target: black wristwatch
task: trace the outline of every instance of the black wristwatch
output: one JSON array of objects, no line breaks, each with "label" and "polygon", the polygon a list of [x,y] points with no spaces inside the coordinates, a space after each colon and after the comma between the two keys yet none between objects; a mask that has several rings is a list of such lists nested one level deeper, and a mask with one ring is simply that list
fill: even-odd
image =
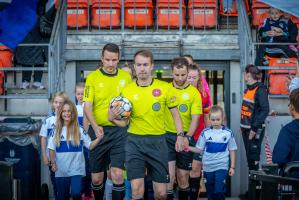
[{"label": "black wristwatch", "polygon": [[184,137],[186,137],[188,140],[189,142],[191,140],[192,136],[186,134]]},{"label": "black wristwatch", "polygon": [[181,132],[177,133],[177,137],[178,136],[184,137],[185,135],[185,133],[184,132]]}]

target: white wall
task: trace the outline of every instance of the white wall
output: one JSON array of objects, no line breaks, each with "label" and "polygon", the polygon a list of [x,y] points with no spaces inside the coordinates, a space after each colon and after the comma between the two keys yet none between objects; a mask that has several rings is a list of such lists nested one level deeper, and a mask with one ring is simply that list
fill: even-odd
[{"label": "white wall", "polygon": [[[230,128],[233,130],[238,148],[237,153],[236,166],[235,175],[231,179],[231,194],[235,197],[246,192],[247,190],[247,177],[248,172],[247,168],[246,155],[241,133],[240,132],[240,111],[242,99],[243,91],[243,75],[241,71],[240,62],[230,62],[230,100],[231,98],[230,107],[230,122],[231,120]],[[236,95],[234,103],[233,101],[233,93]]]}]

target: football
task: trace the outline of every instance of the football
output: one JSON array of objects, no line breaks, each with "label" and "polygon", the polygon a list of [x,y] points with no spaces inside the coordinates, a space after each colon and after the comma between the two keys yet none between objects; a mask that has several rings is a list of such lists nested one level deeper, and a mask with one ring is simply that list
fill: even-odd
[{"label": "football", "polygon": [[132,108],[131,104],[127,98],[120,96],[116,96],[118,97],[113,98],[110,103],[110,108],[114,108],[112,107],[119,105],[121,106],[121,114],[115,119],[125,119],[129,117],[131,113],[131,108]]}]

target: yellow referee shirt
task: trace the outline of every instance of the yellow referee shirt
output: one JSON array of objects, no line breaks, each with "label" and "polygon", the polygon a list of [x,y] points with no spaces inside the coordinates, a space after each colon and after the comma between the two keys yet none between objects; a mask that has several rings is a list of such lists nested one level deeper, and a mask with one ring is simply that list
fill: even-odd
[{"label": "yellow referee shirt", "polygon": [[153,79],[151,85],[143,87],[138,85],[137,82],[134,82],[125,87],[125,88],[121,94],[125,97],[131,102],[132,106],[132,110],[128,132],[138,135],[161,135],[165,133],[165,112],[170,108],[176,107],[178,104],[169,84],[163,81]]},{"label": "yellow referee shirt", "polygon": [[110,101],[115,97],[120,95],[123,89],[127,84],[131,82],[131,77],[129,73],[122,70],[118,69],[116,74],[114,75],[109,74],[105,73],[101,68],[89,74],[86,81],[84,93],[84,97],[83,101],[89,102],[93,102],[93,113],[96,123],[101,126],[116,126],[108,120],[108,110]]},{"label": "yellow referee shirt", "polygon": [[[199,92],[196,88],[189,84],[186,88],[180,89],[173,87],[173,83],[169,83],[169,86],[172,87],[178,102],[178,109],[180,113],[182,119],[184,132],[188,132],[192,118],[192,115],[202,114],[202,102],[201,97]],[[170,111],[168,110],[167,110],[165,115],[165,127],[167,132],[171,132],[176,133],[175,125]]]}]

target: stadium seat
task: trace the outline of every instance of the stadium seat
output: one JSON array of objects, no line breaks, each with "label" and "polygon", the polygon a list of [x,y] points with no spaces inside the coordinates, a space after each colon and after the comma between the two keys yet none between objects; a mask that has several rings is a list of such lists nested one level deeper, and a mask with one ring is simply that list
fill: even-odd
[{"label": "stadium seat", "polygon": [[[291,75],[295,75],[297,69],[293,68],[295,69],[269,69],[268,74],[269,72],[269,94],[282,95],[286,95],[289,93],[288,89],[287,80],[287,76]],[[287,67],[296,67],[297,65],[298,60],[295,58],[275,58],[267,57],[269,61],[269,67]]]},{"label": "stadium seat", "polygon": [[261,19],[261,15],[262,15],[267,12],[268,12],[268,11],[270,7],[269,5],[262,3],[256,0],[252,0],[252,24],[253,26],[257,26],[261,25],[259,24]]},{"label": "stadium seat", "polygon": [[[167,27],[174,28],[178,28],[180,25],[180,0],[157,0],[157,23],[159,27],[164,28],[169,28]],[[186,24],[186,12],[185,5],[183,0],[181,0],[182,2],[182,26],[185,26]]]},{"label": "stadium seat", "polygon": [[91,23],[92,27],[99,28],[97,27],[104,28],[115,27],[119,27],[120,25],[120,16],[121,4],[120,0],[92,0],[91,3],[91,13],[92,11],[91,18]]},{"label": "stadium seat", "polygon": [[[12,57],[13,55],[11,50],[7,47],[3,45],[0,45],[0,68],[3,68],[12,67]],[[3,85],[4,83],[4,71],[0,71],[0,95],[2,95],[4,91]]]},{"label": "stadium seat", "polygon": [[205,27],[209,28],[216,27],[217,23],[217,4],[216,0],[190,0],[188,4],[188,12],[189,16],[188,25],[192,27],[199,28]]},{"label": "stadium seat", "polygon": [[88,6],[89,8],[88,0],[68,0],[67,3],[67,24],[68,28],[83,28],[88,26]]},{"label": "stadium seat", "polygon": [[149,27],[153,26],[153,7],[152,0],[125,0],[125,27],[129,27],[130,28],[134,27],[138,28]]},{"label": "stadium seat", "polygon": [[[220,0],[220,4],[219,11],[220,15],[227,16],[235,17],[238,16],[238,11],[237,7],[236,0],[233,0],[232,11],[229,13],[225,13],[223,7],[223,1],[226,1],[224,0]],[[248,15],[250,15],[250,12],[248,0],[245,0],[245,4]]]}]

